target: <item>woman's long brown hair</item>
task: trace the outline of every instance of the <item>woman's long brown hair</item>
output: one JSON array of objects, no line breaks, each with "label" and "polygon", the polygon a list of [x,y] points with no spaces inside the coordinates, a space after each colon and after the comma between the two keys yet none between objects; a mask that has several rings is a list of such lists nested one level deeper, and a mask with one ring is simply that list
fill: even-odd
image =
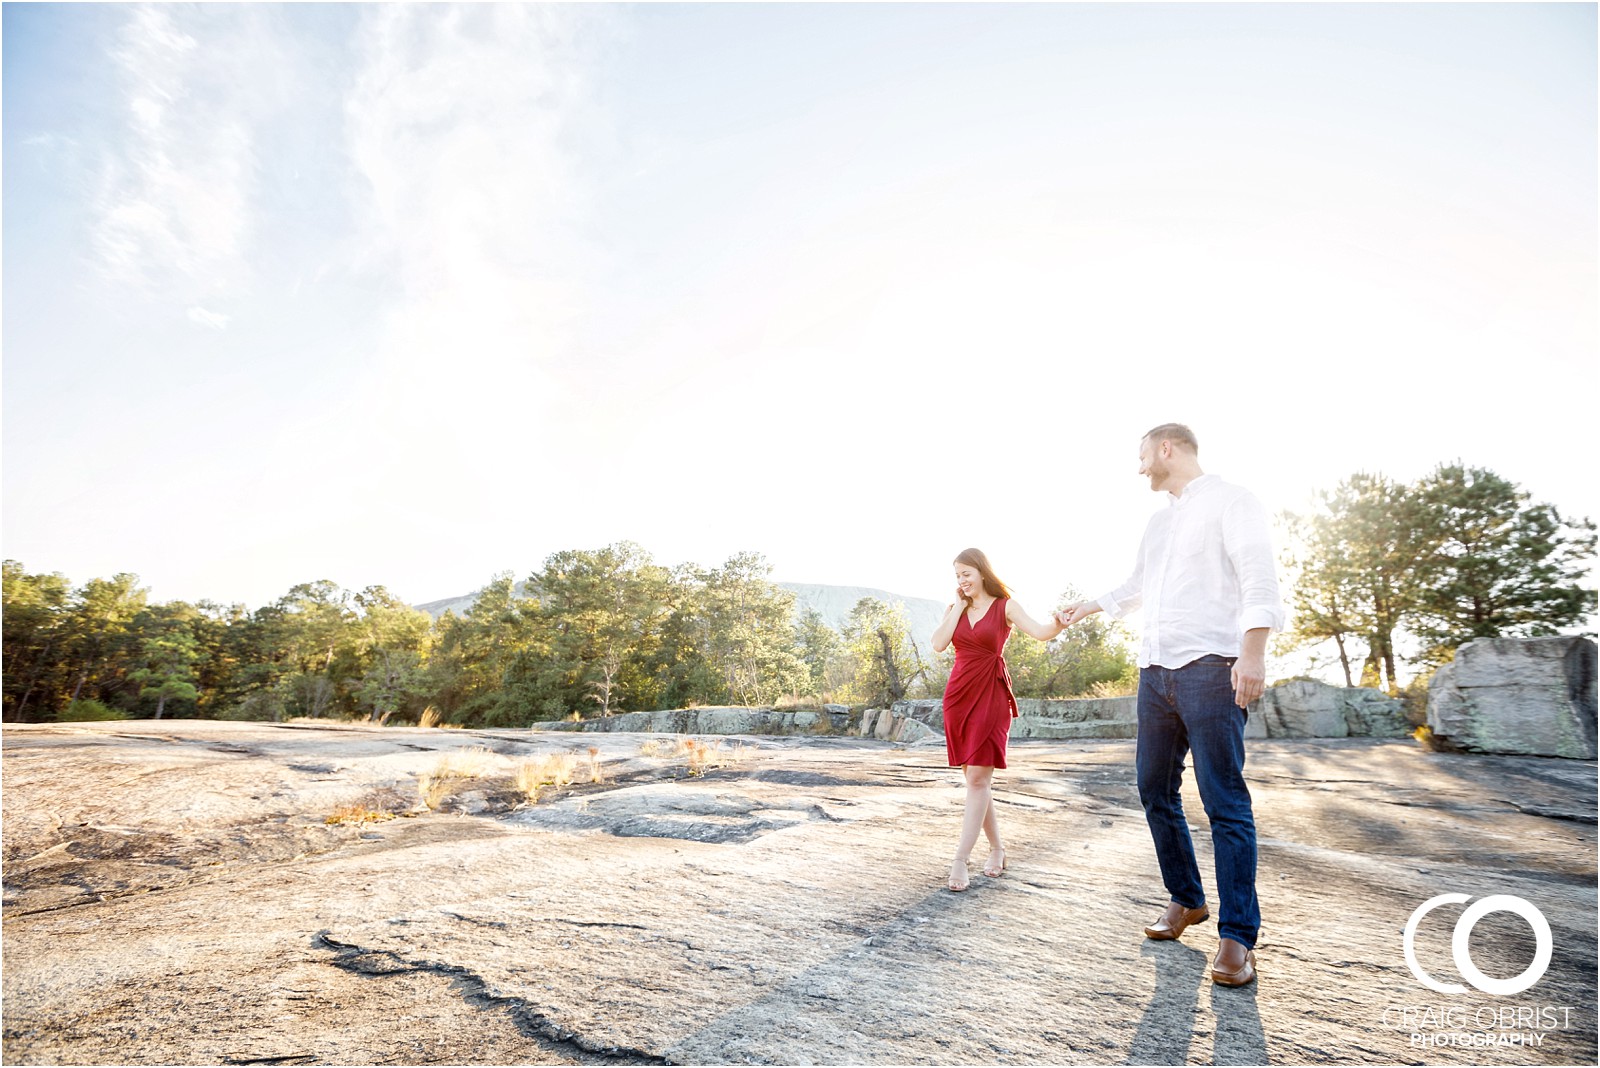
[{"label": "woman's long brown hair", "polygon": [[975,547],[961,550],[954,559],[953,563],[962,564],[976,568],[980,574],[985,591],[991,596],[997,598],[1011,598],[1012,594],[1008,587],[997,577],[984,553]]}]

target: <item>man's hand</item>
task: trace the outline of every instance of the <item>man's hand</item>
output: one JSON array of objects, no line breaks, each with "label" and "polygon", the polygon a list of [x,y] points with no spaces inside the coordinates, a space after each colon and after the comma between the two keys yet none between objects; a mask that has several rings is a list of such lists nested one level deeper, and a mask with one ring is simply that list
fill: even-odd
[{"label": "man's hand", "polygon": [[1265,667],[1264,656],[1256,655],[1246,652],[1238,658],[1233,666],[1231,677],[1232,684],[1235,690],[1235,702],[1238,707],[1246,708],[1264,692]]},{"label": "man's hand", "polygon": [[1070,627],[1092,614],[1101,610],[1097,602],[1087,601],[1069,605],[1055,613],[1055,619],[1064,628]]}]

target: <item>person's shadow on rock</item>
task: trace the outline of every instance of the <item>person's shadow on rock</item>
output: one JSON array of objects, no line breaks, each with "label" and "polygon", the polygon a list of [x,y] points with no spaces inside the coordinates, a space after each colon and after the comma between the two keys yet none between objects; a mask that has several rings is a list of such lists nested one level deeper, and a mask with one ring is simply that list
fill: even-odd
[{"label": "person's shadow on rock", "polygon": [[1207,982],[1208,954],[1177,941],[1157,941],[1146,940],[1139,954],[1154,961],[1156,972],[1155,990],[1141,1018],[1125,1063],[1131,1064],[1186,1065],[1195,1027],[1200,983]]},{"label": "person's shadow on rock", "polygon": [[1268,1063],[1266,1043],[1256,1000],[1258,980],[1244,987],[1228,988],[1212,984],[1211,1003],[1216,1028],[1213,1045],[1213,1065],[1264,1065]]}]

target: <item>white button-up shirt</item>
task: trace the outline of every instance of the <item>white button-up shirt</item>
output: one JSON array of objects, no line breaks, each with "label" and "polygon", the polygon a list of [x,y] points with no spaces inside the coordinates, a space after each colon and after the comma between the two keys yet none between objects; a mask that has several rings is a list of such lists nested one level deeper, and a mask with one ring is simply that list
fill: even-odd
[{"label": "white button-up shirt", "polygon": [[1139,549],[1136,570],[1124,584],[1098,598],[1099,607],[1118,620],[1144,607],[1144,634],[1138,659],[1139,666],[1181,667],[1205,655],[1239,656],[1244,632],[1257,628],[1282,629],[1284,622],[1267,516],[1258,499],[1248,491],[1207,473],[1189,482],[1180,495],[1168,494],[1169,506],[1151,517]]}]

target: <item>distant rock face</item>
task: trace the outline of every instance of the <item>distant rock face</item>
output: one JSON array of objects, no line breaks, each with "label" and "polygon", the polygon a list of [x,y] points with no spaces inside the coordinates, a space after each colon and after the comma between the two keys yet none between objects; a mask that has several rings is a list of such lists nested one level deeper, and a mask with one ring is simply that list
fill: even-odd
[{"label": "distant rock face", "polygon": [[1133,696],[1112,698],[1054,699],[1019,698],[1017,703],[1019,716],[1013,721],[1010,738],[1064,739],[1095,738],[1134,738],[1137,734],[1137,698]]},{"label": "distant rock face", "polygon": [[[1399,738],[1410,734],[1400,702],[1372,689],[1338,687],[1315,681],[1299,680],[1270,688],[1252,710],[1246,726],[1246,738],[1376,737]],[[1136,696],[1096,699],[1018,699],[1018,717],[1012,721],[1011,739],[1124,739],[1137,737],[1137,700]],[[908,735],[920,733],[904,724],[913,722],[933,732],[943,733],[942,702],[937,700],[900,701],[887,710],[870,710],[863,719],[860,734],[894,740],[916,740]]]},{"label": "distant rock face", "polygon": [[1400,738],[1410,733],[1401,702],[1370,688],[1333,686],[1316,680],[1294,680],[1270,687],[1251,708],[1246,727],[1246,737],[1267,738],[1297,738],[1362,736]]},{"label": "distant rock face", "polygon": [[[1048,739],[1100,738],[1133,738],[1136,734],[1136,699],[1131,697],[1104,699],[1018,699],[1018,717],[1013,720],[1009,737]],[[860,734],[899,741],[912,741],[943,734],[942,699],[901,700],[887,710],[869,710],[863,717]]]},{"label": "distant rock face", "polygon": [[1521,754],[1594,760],[1596,756],[1596,644],[1581,636],[1523,639],[1478,639],[1458,648],[1454,662],[1437,670],[1429,686],[1427,719],[1432,733],[1447,746],[1477,753]]},{"label": "distant rock face", "polygon": [[826,734],[844,730],[848,720],[848,710],[838,706],[830,706],[822,710],[804,709],[781,711],[768,707],[714,707],[623,713],[608,717],[575,721],[559,721],[536,724],[539,729],[564,731],[669,733],[716,735],[747,734]]}]

